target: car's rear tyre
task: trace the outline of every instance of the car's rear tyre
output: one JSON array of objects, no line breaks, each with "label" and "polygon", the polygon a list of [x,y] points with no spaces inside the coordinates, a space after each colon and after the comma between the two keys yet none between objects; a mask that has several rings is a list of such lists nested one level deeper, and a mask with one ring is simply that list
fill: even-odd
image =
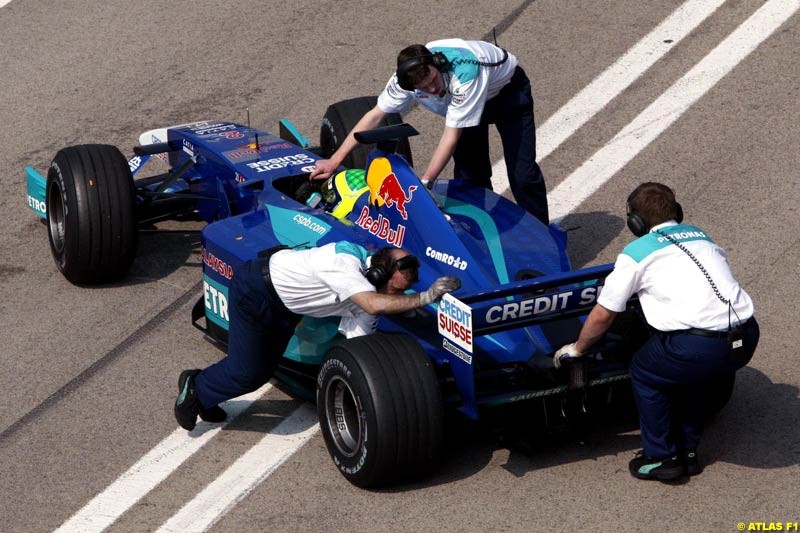
[{"label": "car's rear tyre", "polygon": [[108,283],[117,281],[126,275],[135,257],[137,242],[135,211],[135,191],[132,175],[125,158],[117,148],[109,145],[82,145],[64,148],[57,153],[48,172],[46,188],[47,223],[51,250],[58,269],[70,282],[78,284]]},{"label": "car's rear tyre", "polygon": [[[364,115],[377,104],[377,96],[364,96],[341,101],[333,104],[328,107],[323,118],[320,134],[320,147],[327,158],[337,150],[346,137]],[[366,145],[358,144],[354,150],[346,157],[342,164],[345,168],[365,169],[367,158],[374,145]],[[395,152],[403,156],[409,164],[413,166],[412,155],[408,139],[404,138],[399,141]],[[399,114],[388,114],[379,126],[393,125],[403,123]]]},{"label": "car's rear tyre", "polygon": [[322,432],[328,451],[342,474],[355,485],[362,487],[376,487],[417,479],[431,472],[440,462],[443,444],[443,407],[438,380],[430,360],[424,350],[410,336],[397,334],[376,334],[343,341],[329,350],[320,368],[317,383],[317,408]]}]

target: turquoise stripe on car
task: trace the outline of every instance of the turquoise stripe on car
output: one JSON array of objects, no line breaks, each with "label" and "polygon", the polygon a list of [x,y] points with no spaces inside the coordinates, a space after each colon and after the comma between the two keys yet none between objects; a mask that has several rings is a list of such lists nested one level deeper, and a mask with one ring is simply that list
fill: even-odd
[{"label": "turquoise stripe on car", "polygon": [[271,225],[279,242],[287,245],[307,244],[311,246],[316,246],[319,240],[330,231],[331,225],[321,219],[314,216],[309,213],[296,210],[282,208],[271,205],[267,205]]},{"label": "turquoise stripe on car", "polygon": [[483,233],[498,280],[499,284],[504,284],[510,281],[502,246],[500,240],[498,228],[489,214],[472,205],[449,198],[444,198],[444,207],[445,212],[469,217],[476,222]]}]

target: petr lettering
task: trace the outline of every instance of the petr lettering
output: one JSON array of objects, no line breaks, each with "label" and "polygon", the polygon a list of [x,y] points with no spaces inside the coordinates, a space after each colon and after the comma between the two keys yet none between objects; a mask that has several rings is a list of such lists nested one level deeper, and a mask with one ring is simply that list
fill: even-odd
[{"label": "petr lettering", "polygon": [[42,213],[46,213],[46,203],[35,198],[29,195],[27,195],[29,207]]},{"label": "petr lettering", "polygon": [[215,315],[226,321],[229,321],[228,312],[228,303],[226,297],[214,287],[204,280],[204,295],[205,307]]}]

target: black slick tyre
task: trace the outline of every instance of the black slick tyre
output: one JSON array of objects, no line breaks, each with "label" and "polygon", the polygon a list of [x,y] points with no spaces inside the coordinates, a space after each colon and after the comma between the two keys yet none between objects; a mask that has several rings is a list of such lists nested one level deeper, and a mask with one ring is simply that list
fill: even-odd
[{"label": "black slick tyre", "polygon": [[137,232],[135,214],[135,190],[131,173],[125,158],[117,148],[109,145],[81,145],[64,148],[58,152],[52,162],[47,176],[46,193],[47,224],[51,250],[58,269],[70,282],[77,284],[98,284],[118,281],[127,274],[135,256],[137,243]]},{"label": "black slick tyre", "polygon": [[418,479],[432,472],[440,462],[443,448],[443,407],[438,380],[427,354],[410,336],[398,334],[376,334],[343,341],[329,350],[320,368],[317,383],[317,408],[323,436],[328,450],[339,471],[353,484],[367,488],[385,486]]},{"label": "black slick tyre", "polygon": [[[340,146],[346,137],[364,115],[377,104],[377,96],[364,96],[341,101],[330,105],[327,109],[323,118],[320,134],[320,147],[327,158]],[[349,169],[365,169],[367,158],[374,145],[359,145],[346,157],[342,164]],[[404,138],[397,144],[396,153],[404,157],[411,167],[413,165],[411,151],[408,139]],[[378,126],[393,125],[403,123],[399,114],[389,114]]]}]

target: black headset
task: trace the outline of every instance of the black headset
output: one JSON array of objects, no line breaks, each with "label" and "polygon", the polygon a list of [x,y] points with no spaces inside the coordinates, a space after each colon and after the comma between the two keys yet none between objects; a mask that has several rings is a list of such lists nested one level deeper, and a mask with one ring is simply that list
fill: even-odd
[{"label": "black headset", "polygon": [[[628,197],[626,202],[627,208],[627,226],[632,233],[637,237],[641,237],[647,234],[651,228],[642,215],[631,208],[631,203],[635,196],[636,190],[634,190]],[[683,213],[682,206],[675,200],[676,213],[675,220],[679,223],[681,223],[683,219]]]},{"label": "black headset", "polygon": [[364,274],[367,280],[374,286],[379,288],[386,284],[396,270],[403,270],[414,269],[414,275],[412,281],[415,284],[418,279],[418,271],[420,264],[419,259],[413,255],[408,255],[396,260],[394,260],[388,270],[379,265],[371,266],[366,270]]},{"label": "black headset", "polygon": [[[433,53],[425,53],[411,58],[398,65],[396,72],[399,86],[403,89],[409,91],[415,90],[408,77],[411,71],[421,66],[430,65],[441,72],[450,71],[453,65],[442,52],[435,52]],[[483,62],[471,59],[459,59],[455,60],[456,64],[468,63],[486,67],[495,67],[501,65],[507,61],[509,56],[505,49],[500,49],[504,52],[502,59],[496,62]]]},{"label": "black headset", "polygon": [[409,91],[415,90],[408,77],[410,72],[421,66],[430,65],[442,72],[446,71],[450,69],[450,63],[442,52],[421,54],[411,58],[398,65],[396,72],[398,83],[402,89]]}]

